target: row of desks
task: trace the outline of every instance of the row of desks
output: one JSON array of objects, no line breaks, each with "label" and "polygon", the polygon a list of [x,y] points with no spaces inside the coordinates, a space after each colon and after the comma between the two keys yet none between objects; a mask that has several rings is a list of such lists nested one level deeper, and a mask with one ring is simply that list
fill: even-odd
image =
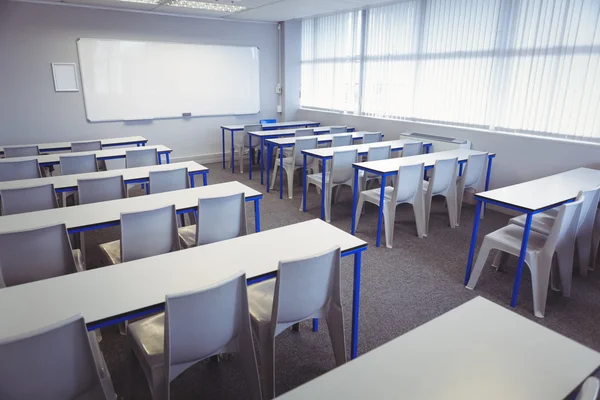
[{"label": "row of desks", "polygon": [[[128,146],[132,145],[141,146],[145,146],[148,141],[145,137],[139,136],[129,136],[131,137],[126,137],[106,139],[99,139],[103,148],[118,146]],[[41,143],[36,145],[39,147],[40,152],[69,151],[71,151],[71,146],[72,142],[54,142],[52,143]],[[11,147],[9,146],[0,147],[0,155],[4,155],[4,147]],[[91,142],[96,140],[87,140]]]}]

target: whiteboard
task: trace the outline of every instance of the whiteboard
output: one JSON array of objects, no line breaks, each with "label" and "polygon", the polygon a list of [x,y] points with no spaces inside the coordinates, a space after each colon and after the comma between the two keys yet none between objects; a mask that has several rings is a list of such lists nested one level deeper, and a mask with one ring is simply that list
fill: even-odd
[{"label": "whiteboard", "polygon": [[182,117],[183,112],[195,116],[239,115],[260,113],[259,51],[258,47],[225,46],[81,38],[77,42],[81,79],[87,119],[92,122]]}]

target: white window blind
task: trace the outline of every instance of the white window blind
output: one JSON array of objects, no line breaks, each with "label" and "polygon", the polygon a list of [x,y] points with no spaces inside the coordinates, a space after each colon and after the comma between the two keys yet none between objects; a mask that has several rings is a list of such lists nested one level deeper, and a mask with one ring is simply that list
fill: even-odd
[{"label": "white window blind", "polygon": [[[370,116],[436,122],[515,132],[540,134],[600,141],[600,37],[600,0],[413,0],[353,13],[353,23],[349,23],[348,13],[337,16],[317,17],[303,22],[302,106],[341,111],[350,111]],[[328,43],[326,62],[338,61],[333,65],[319,66],[319,58],[305,53],[308,46],[320,47],[322,43]],[[341,67],[342,58],[353,65],[346,70]],[[335,41],[342,30],[348,34],[345,40]],[[320,79],[313,80],[308,71],[320,74]],[[361,27],[361,12],[366,26]],[[336,68],[344,71],[338,78]],[[317,30],[316,25],[328,26]]]}]

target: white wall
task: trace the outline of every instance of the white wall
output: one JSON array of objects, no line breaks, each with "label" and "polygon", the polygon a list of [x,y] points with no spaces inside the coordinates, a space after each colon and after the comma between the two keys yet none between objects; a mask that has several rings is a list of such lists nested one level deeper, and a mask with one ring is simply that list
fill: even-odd
[{"label": "white wall", "polygon": [[500,134],[486,131],[429,124],[389,120],[300,109],[296,115],[298,119],[319,121],[324,125],[346,125],[355,127],[360,130],[380,131],[385,134],[386,140],[396,139],[400,133],[408,131],[426,133],[449,137],[455,137],[470,140],[474,149],[498,153],[493,162],[492,175],[489,188],[501,187],[549,175],[582,166],[600,168],[600,145],[528,136]]},{"label": "white wall", "polygon": [[301,52],[301,20],[293,20],[282,23],[283,31],[283,49],[282,54],[284,67],[283,70],[283,118],[288,121],[297,120],[296,113],[300,106],[300,84],[301,72],[300,68]]},{"label": "white wall", "polygon": [[[140,135],[147,137],[151,144],[163,144],[174,148],[173,158],[209,155],[202,160],[220,159],[221,149],[220,124],[254,122],[261,118],[276,118],[277,96],[274,89],[277,83],[278,57],[277,25],[245,22],[188,18],[117,11],[15,2],[0,0],[0,144],[17,144],[94,139],[105,137]],[[81,37],[254,46],[260,47],[261,111],[259,115],[239,117],[199,117],[188,119],[168,119],[142,123],[87,123],[82,93],[54,93],[51,69],[51,62],[77,62],[76,39]]]}]

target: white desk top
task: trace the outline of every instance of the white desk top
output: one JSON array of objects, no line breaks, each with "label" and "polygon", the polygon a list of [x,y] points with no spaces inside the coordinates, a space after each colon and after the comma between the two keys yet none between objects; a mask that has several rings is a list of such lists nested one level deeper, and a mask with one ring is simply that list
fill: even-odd
[{"label": "white desk top", "polygon": [[[164,303],[166,294],[179,293],[206,287],[229,277],[241,270],[245,271],[248,279],[277,271],[279,261],[308,256],[340,245],[343,252],[366,246],[366,242],[318,219],[248,235],[233,239],[125,263],[16,286],[0,289],[0,340],[45,326],[79,313],[84,316],[86,323],[96,322],[122,314]],[[267,251],[255,251],[269,247]]]},{"label": "white desk top", "polygon": [[478,198],[491,200],[511,205],[532,211],[563,203],[567,201],[575,198],[580,190],[584,190],[591,189],[600,185],[600,170],[585,168],[579,168],[547,177],[476,194]]},{"label": "white desk top", "polygon": [[[400,151],[406,143],[412,143],[416,141],[414,140],[401,139],[399,140],[385,141],[372,143],[360,144],[347,146],[331,147],[303,150],[303,153],[322,159],[332,157],[334,152],[339,151],[350,150],[357,149],[359,155],[366,155],[371,147],[378,147],[391,146],[393,151]],[[425,145],[431,144],[431,142],[422,142]]]},{"label": "white desk top", "polygon": [[261,193],[237,181],[230,182],[156,194],[140,196],[103,202],[18,214],[0,216],[0,233],[25,230],[57,224],[64,223],[68,229],[75,229],[119,221],[121,213],[153,209],[175,204],[177,210],[182,210],[197,207],[199,198],[219,197],[244,192],[247,200],[261,196]]},{"label": "white desk top", "polygon": [[281,400],[312,399],[393,399],[530,400],[542,400],[563,399],[600,365],[600,354],[485,299],[478,297],[438,317],[386,344],[281,396]]},{"label": "white desk top", "polygon": [[[259,137],[289,136],[293,136],[298,129],[305,129],[303,128],[295,128],[293,129],[282,129],[262,131],[250,131],[249,134]],[[320,126],[318,127],[311,127],[314,131],[315,134],[329,133],[331,126]],[[350,127],[346,128],[350,130],[349,132],[353,131],[354,128]]]},{"label": "white desk top", "polygon": [[[346,135],[347,134],[352,134],[353,140],[357,140],[362,139],[365,133],[372,133],[367,131],[359,131],[357,132],[350,132],[334,134],[326,134],[314,135],[317,137],[318,143],[327,143],[332,141],[334,136]],[[267,139],[267,142],[271,143],[277,146],[281,145],[286,146],[293,146],[298,138],[294,137],[281,137],[279,138]]]},{"label": "white desk top", "polygon": [[[276,129],[290,127],[296,127],[296,126],[300,127],[310,125],[319,125],[319,122],[311,121],[287,121],[289,122],[268,123],[262,124],[263,129]],[[245,125],[235,124],[237,125],[222,125],[221,128],[228,130],[234,131],[238,131],[243,130]]]},{"label": "white desk top", "polygon": [[[437,160],[457,157],[459,162],[467,160],[470,155],[480,154],[485,152],[467,149],[456,149],[446,151],[430,153],[407,157],[395,158],[384,160],[356,163],[352,164],[361,169],[367,170],[382,174],[384,173],[389,174],[397,173],[400,166],[424,163],[426,168],[434,166]],[[494,155],[494,153],[489,153],[489,155]]]},{"label": "white desk top", "polygon": [[[129,136],[131,137],[111,138],[107,139],[85,140],[86,142],[100,140],[102,145],[106,147],[113,146],[119,146],[123,145],[140,143],[149,141],[145,137],[139,136]],[[57,151],[61,150],[66,151],[71,151],[71,142],[56,142],[52,143],[48,143],[32,144],[37,145],[42,152],[49,151]],[[0,147],[0,154],[4,153],[4,147],[12,147],[7,145],[8,146]],[[76,139],[75,142],[79,142]]]},{"label": "white desk top", "polygon": [[125,169],[119,169],[80,174],[51,176],[42,178],[0,182],[0,190],[24,188],[48,184],[54,184],[55,190],[71,188],[77,189],[77,181],[80,179],[95,179],[122,175],[125,182],[149,178],[149,173],[155,171],[162,171],[183,168],[188,168],[188,173],[208,171],[208,168],[193,161],[179,163],[165,164]]},{"label": "white desk top", "polygon": [[59,164],[60,156],[77,155],[96,154],[97,160],[120,158],[124,158],[127,151],[137,151],[156,148],[159,153],[168,153],[172,151],[170,148],[162,145],[157,145],[153,146],[149,146],[126,148],[112,148],[104,150],[93,151],[72,153],[58,153],[45,155],[21,157],[9,158],[0,159],[0,162],[22,161],[26,160],[37,159],[40,165]]}]

